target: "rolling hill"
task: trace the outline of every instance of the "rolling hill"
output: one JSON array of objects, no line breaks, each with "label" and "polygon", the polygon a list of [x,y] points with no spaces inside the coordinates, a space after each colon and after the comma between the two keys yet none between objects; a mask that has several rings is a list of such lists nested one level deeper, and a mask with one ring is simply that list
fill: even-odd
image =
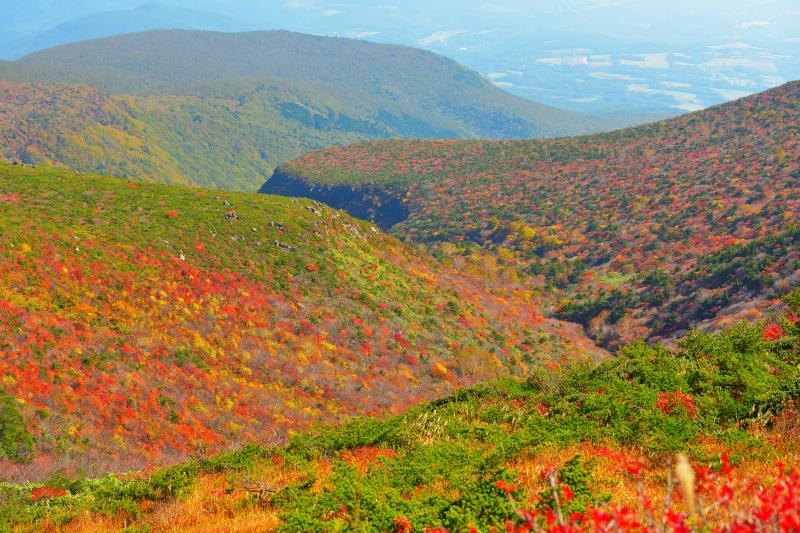
[{"label": "rolling hill", "polygon": [[278,31],[229,34],[195,31],[160,30],[87,41],[36,52],[15,62],[0,62],[0,158],[55,165],[127,177],[255,191],[278,164],[313,149],[371,139],[401,137],[535,137],[585,133],[614,127],[608,122],[550,108],[512,96],[449,59],[412,48]]},{"label": "rolling hill", "polygon": [[582,322],[592,336],[610,347],[642,338],[682,337],[692,326],[711,327],[736,318],[755,318],[769,311],[798,279],[797,217],[800,212],[800,83],[794,82],[761,94],[679,118],[606,134],[555,140],[479,141],[436,140],[371,142],[313,152],[281,166],[261,191],[318,199],[376,221],[407,242],[441,244],[439,254],[455,257],[470,255],[476,244],[497,253],[502,263],[518,268],[549,297],[553,315]]},{"label": "rolling hill", "polygon": [[458,274],[413,251],[370,225],[311,201],[149,184],[74,172],[0,165],[0,440],[0,471],[6,480],[40,478],[58,469],[92,472],[118,471],[168,463],[245,443],[280,442],[312,423],[341,421],[359,414],[384,415],[490,377],[526,374],[539,366],[577,357],[598,358],[604,355],[573,325],[541,317],[528,290],[518,286],[488,288],[482,280]]}]

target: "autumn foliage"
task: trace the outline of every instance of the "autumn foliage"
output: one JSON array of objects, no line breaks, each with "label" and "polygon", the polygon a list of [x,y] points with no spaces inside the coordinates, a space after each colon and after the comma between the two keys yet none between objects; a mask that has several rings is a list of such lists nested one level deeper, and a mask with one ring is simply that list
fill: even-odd
[{"label": "autumn foliage", "polygon": [[107,531],[131,527],[164,531],[196,530],[454,532],[673,532],[796,531],[800,517],[800,427],[797,423],[800,374],[796,362],[800,328],[786,316],[775,317],[786,333],[778,343],[763,338],[764,324],[739,324],[719,334],[693,333],[675,349],[640,344],[623,349],[616,358],[592,364],[581,362],[533,371],[526,380],[500,379],[465,389],[385,418],[357,418],[338,425],[315,425],[276,447],[253,445],[163,468],[95,478],[57,474],[44,482],[15,485],[0,483],[0,525],[37,532],[62,525],[70,530]]},{"label": "autumn foliage", "polygon": [[[541,287],[559,317],[582,323],[592,337],[608,346],[619,346],[643,337],[677,337],[697,325],[713,327],[739,319],[754,320],[776,309],[774,294],[786,294],[798,258],[796,221],[800,210],[797,181],[800,171],[800,81],[761,94],[675,119],[606,134],[566,139],[526,141],[387,141],[363,143],[309,153],[280,167],[277,172],[309,183],[303,195],[313,197],[320,185],[350,185],[363,191],[360,195],[383,195],[399,199],[409,210],[408,219],[390,229],[400,238],[417,243],[457,245],[455,255],[470,256],[469,243],[477,243]],[[280,186],[269,190],[281,195]]]},{"label": "autumn foliage", "polygon": [[771,341],[776,341],[784,336],[785,332],[780,324],[772,324],[764,327],[764,339]]},{"label": "autumn foliage", "polygon": [[[0,165],[0,530],[165,531],[608,532],[751,532],[800,530],[800,289],[794,288],[800,263],[798,83],[675,120],[593,137],[536,141],[400,141],[360,144],[308,154],[278,170],[315,186],[336,184],[408,206],[409,218],[391,229],[407,244],[318,201],[150,184],[60,170],[30,168],[67,145],[43,126],[36,106],[53,98],[59,120],[81,125],[69,143],[124,139],[119,169],[138,144],[139,123],[122,97],[109,100],[93,89],[60,87],[31,84],[29,93],[0,82],[0,128],[10,132],[8,147],[27,165]],[[583,333],[618,350],[610,357]],[[158,173],[157,157],[135,162]],[[71,156],[103,160],[102,149]]]},{"label": "autumn foliage", "polygon": [[543,319],[530,298],[512,290],[483,287],[479,281],[442,268],[368,225],[307,201],[151,185],[73,173],[4,166],[0,168],[0,194],[15,201],[0,204],[0,388],[10,394],[9,408],[22,413],[21,433],[32,434],[34,447],[8,444],[8,457],[33,461],[20,464],[3,461],[2,476],[10,480],[43,477],[55,469],[91,471],[124,470],[168,463],[246,443],[278,443],[312,423],[342,421],[356,415],[384,415],[481,380],[507,374],[523,375],[541,360],[603,356],[575,327]]},{"label": "autumn foliage", "polygon": [[676,391],[671,393],[664,392],[660,393],[655,405],[662,411],[668,414],[674,413],[678,409],[683,409],[693,419],[698,412],[691,395],[685,394],[680,391]]}]

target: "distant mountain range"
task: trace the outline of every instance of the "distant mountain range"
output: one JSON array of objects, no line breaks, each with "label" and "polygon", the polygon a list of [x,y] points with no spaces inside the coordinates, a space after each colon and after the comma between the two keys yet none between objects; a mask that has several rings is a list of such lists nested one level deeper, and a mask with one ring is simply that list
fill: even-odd
[{"label": "distant mountain range", "polygon": [[6,45],[6,56],[14,57],[64,44],[128,33],[167,28],[178,29],[199,29],[225,31],[235,31],[241,29],[243,23],[219,14],[165,5],[155,2],[150,2],[130,10],[109,11],[94,13],[74,19]]},{"label": "distant mountain range", "polygon": [[6,57],[18,57],[36,51],[64,44],[128,33],[167,28],[178,29],[199,29],[225,31],[236,31],[242,29],[242,22],[214,13],[166,5],[155,2],[150,2],[132,9],[112,11],[104,11],[85,15],[59,24],[53,27],[5,44],[3,48]]},{"label": "distant mountain range", "polygon": [[449,57],[477,71],[498,86],[518,96],[563,109],[600,116],[627,117],[630,124],[696,110],[774,87],[800,76],[800,42],[794,32],[800,21],[796,0],[776,0],[764,3],[750,0],[730,0],[722,10],[716,3],[679,0],[664,5],[648,0],[601,2],[593,0],[565,0],[542,2],[510,0],[489,3],[479,0],[384,3],[360,0],[343,3],[332,0],[283,1],[279,0],[164,0],[141,5],[141,0],[73,0],[66,2],[6,0],[0,4],[0,58],[15,59],[41,48],[100,37],[153,29],[189,29],[231,31],[283,29],[311,34],[367,39],[376,42],[416,46]]},{"label": "distant mountain range", "polygon": [[399,137],[479,137],[502,138],[556,136],[593,132],[620,124],[546,107],[508,94],[470,70],[444,57],[409,47],[376,44],[350,39],[322,37],[280,31],[237,34],[173,30],[137,33],[72,44],[37,52],[14,62],[0,63],[0,77],[5,113],[0,116],[0,132],[6,141],[0,147],[0,156],[35,163],[61,164],[74,168],[171,182],[255,190],[278,164],[315,148],[369,139]]}]

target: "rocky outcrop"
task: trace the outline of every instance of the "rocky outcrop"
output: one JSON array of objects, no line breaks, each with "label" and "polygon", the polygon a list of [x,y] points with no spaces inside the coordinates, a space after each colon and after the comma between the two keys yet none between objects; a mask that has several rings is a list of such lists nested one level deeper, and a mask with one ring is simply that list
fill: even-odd
[{"label": "rocky outcrop", "polygon": [[271,194],[292,197],[301,197],[308,198],[322,202],[336,209],[340,209],[357,218],[372,221],[382,229],[387,230],[408,218],[409,210],[400,198],[392,195],[383,190],[367,186],[357,187],[350,185],[323,185],[310,183],[285,171],[279,167],[272,176],[261,188],[259,192],[265,194]]}]

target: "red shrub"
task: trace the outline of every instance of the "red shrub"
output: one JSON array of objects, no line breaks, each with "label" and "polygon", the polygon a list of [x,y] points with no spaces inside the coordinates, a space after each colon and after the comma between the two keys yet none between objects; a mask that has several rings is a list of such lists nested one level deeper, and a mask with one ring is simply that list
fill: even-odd
[{"label": "red shrub", "polygon": [[676,391],[672,393],[662,392],[660,393],[655,405],[659,409],[664,413],[671,414],[675,413],[678,408],[684,408],[690,418],[694,418],[697,413],[697,408],[691,395],[682,393],[681,391]]},{"label": "red shrub", "polygon": [[777,324],[772,324],[765,327],[764,332],[764,339],[768,341],[775,341],[785,336],[785,332],[781,325]]},{"label": "red shrub", "polygon": [[410,520],[406,518],[401,516],[402,517],[398,517],[394,520],[395,530],[396,533],[410,533],[414,531],[413,525]]},{"label": "red shrub", "polygon": [[36,501],[44,499],[49,499],[61,497],[67,495],[67,491],[63,488],[43,487],[32,489],[31,494],[31,500]]}]

